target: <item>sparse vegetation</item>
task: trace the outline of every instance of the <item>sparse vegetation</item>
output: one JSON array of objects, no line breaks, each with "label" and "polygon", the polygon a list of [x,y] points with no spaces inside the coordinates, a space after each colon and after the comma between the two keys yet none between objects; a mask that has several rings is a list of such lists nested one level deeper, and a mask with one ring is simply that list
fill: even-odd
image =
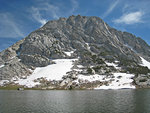
[{"label": "sparse vegetation", "polygon": [[98,72],[101,68],[102,70],[102,66],[96,66],[92,68],[96,71],[94,72]]},{"label": "sparse vegetation", "polygon": [[92,68],[88,68],[87,70],[88,74],[92,74]]},{"label": "sparse vegetation", "polygon": [[105,64],[105,62],[100,58],[96,55],[92,55],[92,57],[91,57],[93,62],[97,64]]},{"label": "sparse vegetation", "polygon": [[147,67],[141,66],[137,65],[139,66],[133,67],[127,67],[127,71],[131,72],[129,73],[140,74],[145,74],[145,75],[149,73],[150,73],[150,71]]},{"label": "sparse vegetation", "polygon": [[139,80],[139,82],[146,82],[148,80],[144,79],[140,79],[142,80]]},{"label": "sparse vegetation", "polygon": [[119,61],[120,61],[119,65],[122,66],[136,66],[137,64],[135,61],[122,58],[120,58]]},{"label": "sparse vegetation", "polygon": [[18,85],[7,85],[5,86],[0,86],[0,89],[7,90],[17,90],[18,88],[22,88],[22,86]]}]

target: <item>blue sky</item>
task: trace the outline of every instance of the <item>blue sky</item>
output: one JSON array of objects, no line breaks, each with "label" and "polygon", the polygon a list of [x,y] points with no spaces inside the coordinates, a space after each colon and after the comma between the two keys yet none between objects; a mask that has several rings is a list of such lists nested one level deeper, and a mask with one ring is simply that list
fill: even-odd
[{"label": "blue sky", "polygon": [[43,25],[49,20],[57,19],[60,17],[68,17],[72,15],[77,15],[79,14],[85,16],[97,16],[101,18],[112,27],[122,31],[126,31],[131,33],[143,39],[150,45],[150,38],[149,40],[150,32],[150,0],[0,0],[0,51],[8,47],[17,41],[27,36],[28,34],[37,29]]}]

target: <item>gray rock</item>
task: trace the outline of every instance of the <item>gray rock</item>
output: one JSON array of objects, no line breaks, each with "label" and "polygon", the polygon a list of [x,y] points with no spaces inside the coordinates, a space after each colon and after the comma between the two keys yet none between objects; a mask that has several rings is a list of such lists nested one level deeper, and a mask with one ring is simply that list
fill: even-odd
[{"label": "gray rock", "polygon": [[15,59],[13,60],[4,64],[6,65],[2,68],[0,68],[0,76],[1,80],[10,80],[14,77],[22,78],[20,77],[25,76],[27,76],[32,73],[27,66],[18,61],[16,60],[18,59]]},{"label": "gray rock", "polygon": [[139,73],[138,77],[134,78],[135,84],[140,87],[150,87],[150,76],[149,75],[145,75],[141,74],[141,76]]},{"label": "gray rock", "polygon": [[[150,62],[150,47],[145,41],[140,38],[135,36],[132,34],[126,32],[122,32],[110,27],[108,24],[98,17],[88,17],[79,15],[75,16],[73,15],[68,18],[60,18],[59,20],[55,20],[47,22],[44,26],[35,31],[31,33],[26,37],[0,53],[0,65],[6,65],[2,68],[0,68],[0,75],[2,79],[9,80],[15,76],[28,76],[31,72],[28,70],[32,67],[41,67],[46,66],[53,63],[50,59],[74,58],[79,57],[79,65],[87,66],[95,66],[105,64],[105,63],[101,61],[105,61],[105,60],[114,62],[116,60],[121,62],[119,64],[123,71],[127,71],[127,67],[134,67],[141,63],[141,60],[139,56],[141,56]],[[98,70],[99,74],[111,73],[111,69],[104,65],[102,69]],[[71,80],[76,78],[77,74],[73,72],[69,75]],[[75,51],[69,58],[64,52],[67,51]],[[83,69],[81,74],[88,75],[87,71]],[[127,62],[127,60],[129,64],[123,65],[122,62]],[[92,74],[95,74],[95,70],[92,70]],[[141,84],[138,81],[137,84]],[[146,80],[149,81],[149,79]],[[145,85],[145,83],[142,84]],[[113,70],[116,71],[118,70]]]},{"label": "gray rock", "polygon": [[23,63],[30,66],[38,67],[42,67],[46,66],[50,64],[51,64],[55,63],[51,61],[51,60],[44,56],[35,54],[36,55],[20,55],[21,61]]}]

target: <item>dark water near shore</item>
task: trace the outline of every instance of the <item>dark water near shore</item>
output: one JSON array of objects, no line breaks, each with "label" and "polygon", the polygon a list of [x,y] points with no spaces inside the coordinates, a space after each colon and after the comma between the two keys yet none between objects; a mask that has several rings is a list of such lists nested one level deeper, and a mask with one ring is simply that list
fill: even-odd
[{"label": "dark water near shore", "polygon": [[150,113],[150,89],[142,89],[134,90],[127,89],[123,90],[99,90],[71,91],[58,91],[52,90],[54,91],[49,91],[37,90],[39,91],[33,90],[20,91],[10,90],[0,90],[0,113]]}]

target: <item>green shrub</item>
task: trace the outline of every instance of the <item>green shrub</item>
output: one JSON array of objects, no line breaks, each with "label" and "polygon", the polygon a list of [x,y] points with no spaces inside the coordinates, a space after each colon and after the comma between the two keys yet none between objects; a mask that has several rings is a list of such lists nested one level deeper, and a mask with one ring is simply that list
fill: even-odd
[{"label": "green shrub", "polygon": [[92,68],[96,71],[94,72],[98,72],[101,68],[102,70],[102,66],[96,66]]},{"label": "green shrub", "polygon": [[101,51],[100,56],[107,56],[108,54],[108,52],[102,52]]},{"label": "green shrub", "polygon": [[87,69],[88,74],[92,74],[92,69],[90,68]]},{"label": "green shrub", "polygon": [[139,65],[135,67],[134,68],[130,67],[127,68],[127,71],[131,72],[129,73],[140,74],[145,74],[145,75],[149,73],[150,73],[150,69],[149,71],[148,67],[140,66]]},{"label": "green shrub", "polygon": [[142,80],[139,80],[139,82],[146,82],[148,80],[144,79],[140,79]]},{"label": "green shrub", "polygon": [[126,59],[119,59],[121,67],[122,66],[132,66],[130,65],[136,66],[137,64],[135,61]]},{"label": "green shrub", "polygon": [[93,62],[97,64],[105,64],[105,62],[100,58],[96,55],[92,55],[91,57]]}]

